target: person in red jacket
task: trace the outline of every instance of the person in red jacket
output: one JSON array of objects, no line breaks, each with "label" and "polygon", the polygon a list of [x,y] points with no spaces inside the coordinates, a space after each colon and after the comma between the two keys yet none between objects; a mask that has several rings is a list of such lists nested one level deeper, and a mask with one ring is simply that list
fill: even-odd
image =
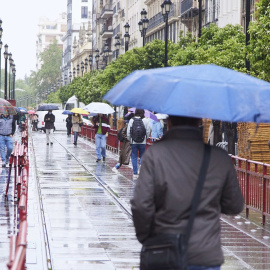
[{"label": "person in red jacket", "polygon": [[97,158],[96,162],[102,161],[101,160],[101,155],[104,163],[106,159],[106,142],[108,135],[109,130],[110,132],[110,127],[108,118],[105,115],[101,114],[96,115],[98,116],[93,117],[93,122],[95,130],[95,136],[96,152]]}]

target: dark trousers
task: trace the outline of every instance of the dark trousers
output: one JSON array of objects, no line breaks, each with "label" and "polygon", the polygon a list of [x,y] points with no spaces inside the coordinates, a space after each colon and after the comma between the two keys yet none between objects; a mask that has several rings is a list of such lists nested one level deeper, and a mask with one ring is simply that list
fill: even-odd
[{"label": "dark trousers", "polygon": [[72,126],[67,126],[67,135],[70,135],[71,133]]}]

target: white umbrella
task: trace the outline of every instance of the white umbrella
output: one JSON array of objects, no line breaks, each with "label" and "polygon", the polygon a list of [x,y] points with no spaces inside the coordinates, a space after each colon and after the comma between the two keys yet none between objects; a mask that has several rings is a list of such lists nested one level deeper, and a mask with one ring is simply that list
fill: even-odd
[{"label": "white umbrella", "polygon": [[106,103],[98,102],[92,102],[84,107],[83,109],[89,111],[91,113],[96,113],[107,114],[111,114],[115,112],[113,108],[107,104]]},{"label": "white umbrella", "polygon": [[168,117],[168,115],[166,114],[156,113],[158,114],[155,114],[158,120],[165,119],[169,118]]}]

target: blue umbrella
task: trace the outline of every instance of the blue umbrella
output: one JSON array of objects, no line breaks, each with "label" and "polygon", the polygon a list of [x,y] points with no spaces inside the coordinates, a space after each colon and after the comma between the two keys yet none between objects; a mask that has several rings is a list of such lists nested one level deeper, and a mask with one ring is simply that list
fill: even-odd
[{"label": "blue umbrella", "polygon": [[28,114],[28,112],[26,108],[21,107],[17,107],[16,110],[17,112],[21,113]]},{"label": "blue umbrella", "polygon": [[72,115],[73,113],[68,110],[66,110],[62,112],[62,114],[67,115]]},{"label": "blue umbrella", "polygon": [[171,115],[203,118],[207,118],[231,122],[270,122],[270,83],[256,78],[240,72],[214,65],[190,65],[137,71],[133,72],[122,80],[109,91],[104,97],[104,99],[115,105],[122,105],[145,109]]}]

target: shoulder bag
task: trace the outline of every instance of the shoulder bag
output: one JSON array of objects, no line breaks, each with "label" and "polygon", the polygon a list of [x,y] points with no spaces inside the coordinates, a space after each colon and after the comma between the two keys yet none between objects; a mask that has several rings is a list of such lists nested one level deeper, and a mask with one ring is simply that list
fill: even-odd
[{"label": "shoulder bag", "polygon": [[143,244],[140,257],[140,270],[187,270],[187,253],[188,243],[192,228],[196,213],[200,200],[201,194],[203,187],[205,178],[209,163],[210,157],[211,147],[208,145],[204,145],[204,154],[199,176],[195,191],[193,196],[191,210],[189,219],[187,227],[185,234],[160,234],[153,237],[148,238]]}]

